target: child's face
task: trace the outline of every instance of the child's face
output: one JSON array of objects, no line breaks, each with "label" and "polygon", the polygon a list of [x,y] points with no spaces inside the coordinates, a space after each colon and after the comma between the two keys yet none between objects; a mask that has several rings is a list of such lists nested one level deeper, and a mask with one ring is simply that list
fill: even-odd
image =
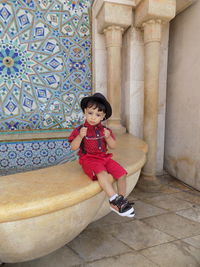
[{"label": "child's face", "polygon": [[102,111],[98,111],[98,108],[91,107],[87,107],[84,111],[86,112],[84,112],[86,119],[90,125],[96,125],[104,119],[105,115],[106,114]]}]

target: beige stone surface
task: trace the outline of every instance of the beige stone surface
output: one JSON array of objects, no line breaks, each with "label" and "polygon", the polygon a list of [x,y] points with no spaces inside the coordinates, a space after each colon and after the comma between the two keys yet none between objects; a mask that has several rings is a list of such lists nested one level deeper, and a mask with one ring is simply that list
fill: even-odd
[{"label": "beige stone surface", "polygon": [[[93,5],[93,19],[95,23],[94,28],[94,37],[98,38],[98,33],[104,33],[105,37],[105,44],[107,51],[107,91],[106,89],[108,99],[111,104],[113,112],[112,117],[108,121],[108,126],[116,133],[122,134],[126,132],[126,129],[121,123],[121,61],[122,34],[132,23],[133,16],[132,15],[132,4],[127,6],[127,1],[121,3],[114,1],[101,1],[98,5],[96,1]],[[94,71],[98,68],[95,62],[95,66]],[[96,54],[96,62],[98,59],[98,55]],[[96,78],[94,82],[98,82]],[[97,52],[94,48],[95,53]]]},{"label": "beige stone surface", "polygon": [[126,244],[135,250],[138,250],[142,249],[156,245],[174,240],[175,238],[150,226],[143,222],[141,221],[135,220],[131,222],[127,222],[123,224],[123,231],[121,231],[121,226],[120,226],[116,224],[108,225],[102,229],[105,233],[109,233],[111,234],[119,240]]},{"label": "beige stone surface", "polygon": [[199,267],[200,261],[200,251],[197,249],[181,241],[174,241],[174,242],[166,244],[162,244],[158,246],[147,249],[141,252],[142,254],[160,266],[165,267],[173,266],[178,267],[189,267],[187,266],[195,267]]},{"label": "beige stone surface", "polygon": [[32,131],[25,130],[21,131],[16,131],[8,133],[5,133],[5,134],[1,132],[0,137],[0,141],[11,141],[22,140],[22,141],[26,140],[47,139],[52,139],[65,138],[70,135],[69,134],[70,132],[66,130],[38,130]]},{"label": "beige stone surface", "polygon": [[189,219],[193,221],[199,222],[200,224],[200,206],[197,206],[193,205],[193,207],[189,209],[185,209],[180,211],[177,211],[176,214],[177,214],[184,217]]},{"label": "beige stone surface", "polygon": [[[101,189],[97,182],[93,182],[84,174],[77,161],[40,170],[1,177],[0,182],[0,260],[7,262],[15,262],[28,260],[43,256],[61,247],[80,233],[92,220],[100,218],[110,212],[105,193]],[[144,142],[128,134],[118,136],[118,146],[114,158],[126,168],[129,174],[127,178],[127,195],[133,189],[138,179],[141,168],[144,164],[147,147]]]},{"label": "beige stone surface", "polygon": [[111,26],[115,26],[113,25],[119,26],[125,29],[131,25],[132,23],[132,6],[128,6],[123,4],[117,4],[110,2],[104,2],[101,8],[96,16],[98,21],[98,31],[99,33],[103,33],[103,30],[108,27]]},{"label": "beige stone surface", "polygon": [[123,36],[122,55],[122,107],[122,123],[126,126],[128,131],[141,139],[143,136],[143,113],[144,91],[144,70],[143,72],[144,64],[144,57],[143,52],[144,48],[143,41],[143,35],[141,31],[132,26],[125,32]]},{"label": "beige stone surface", "polygon": [[[143,138],[143,125],[144,103],[144,47],[143,32],[139,29],[132,26],[123,34],[122,55],[122,122],[124,126],[126,126],[129,132],[140,138]],[[169,23],[162,25],[161,47],[160,54],[159,86],[158,113],[158,117],[157,140],[158,145],[157,148],[157,153],[156,174],[163,174],[164,149],[165,124],[166,92],[167,71],[168,51],[168,43],[169,27]]]},{"label": "beige stone surface", "polygon": [[200,249],[200,235],[196,235],[198,236],[194,236],[184,239],[183,240],[183,241],[195,247]]},{"label": "beige stone surface", "polygon": [[[134,18],[138,15],[140,23],[139,24],[141,27],[142,22],[154,19],[160,19],[165,22],[171,20],[175,14],[175,6],[177,6],[177,12],[181,12],[195,1],[191,0],[176,0],[165,1],[145,0],[128,1],[114,0],[95,0],[93,6],[93,23],[95,30],[93,30],[93,53],[94,57],[93,72],[94,76],[93,85],[96,90],[102,92],[107,95],[106,85],[107,75],[102,70],[101,66],[105,66],[105,58],[106,56],[105,47],[100,36],[97,32],[97,22],[96,18],[100,13],[104,15],[101,15],[101,21],[105,21],[105,15],[104,8],[107,6],[112,5],[119,9],[120,5],[127,8],[130,7],[136,10]],[[142,138],[143,134],[142,126],[143,122],[143,111],[142,113],[143,101],[142,95],[144,85],[142,76],[143,72],[142,68],[143,61],[142,48],[143,42],[136,44],[137,38],[133,33],[133,23],[130,28],[127,30],[123,38],[123,61],[124,59],[122,70],[123,74],[122,79],[122,102],[124,106],[122,109],[122,125],[126,127],[130,133]],[[164,147],[165,125],[166,76],[168,53],[168,33],[169,25],[167,22],[163,27],[163,37],[161,40],[160,63],[159,84],[158,116],[157,145],[156,174],[163,174],[163,163]],[[120,21],[116,11],[112,13],[113,21],[117,19],[117,23],[106,24],[107,26],[116,25],[121,26]],[[99,44],[101,48],[101,53],[98,54]],[[109,11],[109,15],[108,18],[112,17]],[[136,67],[134,66],[134,62],[136,62]],[[137,90],[137,94],[135,94],[135,90]],[[103,58],[104,62],[101,64]],[[122,13],[120,18],[123,17]]]},{"label": "beige stone surface", "polygon": [[162,22],[159,20],[151,20],[144,24],[144,78],[144,114],[143,137],[148,144],[148,148],[147,160],[143,169],[142,172],[145,176],[155,176],[156,172],[157,145],[157,136],[158,114],[158,97],[159,75],[160,49]]},{"label": "beige stone surface", "polygon": [[[128,267],[133,266],[139,267],[174,266],[178,267],[199,266],[200,246],[199,248],[200,235],[193,234],[188,237],[181,239],[177,237],[171,241],[166,243],[166,239],[161,235],[155,235],[159,240],[160,244],[154,245],[153,239],[151,233],[155,228],[151,226],[148,234],[146,224],[142,223],[138,227],[140,234],[135,234],[137,228],[135,222],[142,222],[146,218],[156,218],[160,215],[156,213],[158,208],[153,205],[149,205],[146,200],[152,193],[146,192],[142,192],[136,187],[127,198],[136,201],[135,206],[136,217],[132,218],[118,216],[115,212],[111,212],[106,216],[92,223],[78,236],[71,242],[73,249],[67,245],[62,247],[57,251],[47,256],[42,257],[38,259],[21,263],[11,264],[5,264],[4,267],[38,267],[65,266],[69,267],[96,266]],[[157,193],[158,196],[166,195],[166,189],[168,186],[173,187],[174,191],[168,194],[175,196],[175,191],[182,191],[187,189],[187,192],[199,193],[194,190],[190,190],[183,184],[179,181],[166,175],[159,176],[159,180],[165,189],[161,188]],[[128,244],[131,242],[137,244],[149,244],[148,248],[137,251]],[[179,219],[182,216],[175,216],[175,220],[170,221],[171,226],[182,227],[184,228]],[[194,230],[194,225],[188,222],[186,232],[190,228]],[[142,197],[144,201],[140,201],[139,206],[136,199]],[[112,229],[115,229],[116,235],[112,234]],[[118,239],[119,233],[121,239],[123,236],[123,241]],[[89,244],[91,239],[94,246]],[[175,211],[170,213],[175,215]],[[125,251],[128,246],[128,252]],[[191,198],[191,202],[195,205]],[[133,232],[135,233],[127,236]],[[91,255],[95,253],[94,257]],[[115,252],[113,248],[116,248]],[[127,222],[129,226],[127,227]],[[200,228],[200,223],[198,224]],[[166,232],[158,230],[161,232]]]},{"label": "beige stone surface", "polygon": [[29,260],[37,258],[48,254],[63,246],[70,241],[84,229],[85,229],[95,215],[97,211],[100,207],[104,199],[104,195],[98,194],[73,206],[50,213],[37,216],[31,218],[8,222],[0,223],[0,259],[4,262],[17,262]]},{"label": "beige stone surface", "polygon": [[191,191],[181,192],[174,194],[174,197],[181,199],[186,200],[189,202],[194,203],[200,205],[200,192],[196,191],[190,190]]},{"label": "beige stone surface", "polygon": [[88,264],[87,267],[103,267],[107,266],[114,267],[128,267],[132,266],[143,267],[156,267],[158,266],[146,258],[142,255],[137,253],[127,253],[125,254],[113,257],[111,257],[99,260]]},{"label": "beige stone surface", "polygon": [[135,210],[137,210],[137,212],[135,218],[138,219],[146,218],[147,217],[159,215],[167,212],[167,211],[161,208],[155,206],[148,203],[145,203],[148,201],[143,202],[143,201],[138,200],[136,201],[135,202]]},{"label": "beige stone surface", "polygon": [[[17,263],[13,265],[13,263],[11,264],[6,264],[6,267],[55,267],[78,266],[82,263],[82,259],[74,252],[69,248],[65,246],[50,254],[39,259],[34,260],[30,262]],[[58,264],[59,262],[59,266]]]},{"label": "beige stone surface", "polygon": [[168,234],[177,238],[184,238],[189,237],[193,235],[197,235],[200,234],[200,224],[172,213],[167,213],[169,214],[163,214],[155,217],[149,218],[142,220],[145,222],[149,225],[158,229]]},{"label": "beige stone surface", "polygon": [[176,0],[176,14],[178,14],[185,10],[185,9],[191,5],[195,2],[199,0]]},{"label": "beige stone surface", "polygon": [[197,1],[183,12],[176,17],[172,22],[170,26],[169,66],[168,73],[167,113],[166,116],[166,137],[165,142],[166,146],[165,153],[165,168],[168,172],[186,183],[199,190],[200,188],[200,159],[199,161],[200,145],[199,139],[200,133],[200,121],[199,102],[200,98],[199,85],[200,80],[199,71],[199,62],[200,58],[199,51],[199,47],[200,41],[198,27],[200,20],[199,14],[200,10],[200,1]]},{"label": "beige stone surface", "polygon": [[104,30],[105,40],[107,52],[107,94],[108,100],[110,103],[112,107],[112,114],[111,119],[110,117],[108,121],[108,125],[115,133],[119,132],[117,133],[121,134],[126,132],[125,126],[124,128],[121,124],[121,88],[121,55],[122,39],[122,35],[124,30],[122,27],[116,26],[110,26],[105,29]]},{"label": "beige stone surface", "polygon": [[79,253],[78,254],[84,259],[88,259],[90,261],[99,259],[104,257],[108,257],[117,255],[121,253],[126,253],[132,250],[127,246],[127,245],[120,241],[115,239],[112,235],[108,235],[103,232],[103,229],[89,228],[91,229],[87,229],[82,233],[74,240],[69,243],[68,246]]},{"label": "beige stone surface", "polygon": [[94,13],[94,17],[96,17],[102,7],[105,2],[110,3],[123,5],[130,6],[134,8],[136,5],[135,0],[94,0],[92,6],[93,10],[95,11]]},{"label": "beige stone surface", "polygon": [[[100,187],[97,182],[93,182],[83,173],[79,163],[74,161],[61,165],[34,171],[6,176],[0,178],[0,222],[10,221],[27,218],[44,214],[68,207],[90,198],[101,191]],[[115,152],[115,159],[121,163],[127,170],[131,174],[138,171],[143,165],[145,161],[145,153],[147,149],[146,144],[142,141],[133,137],[133,136],[126,134],[118,138],[118,146]]]},{"label": "beige stone surface", "polygon": [[176,198],[172,195],[164,195],[162,196],[158,196],[150,198],[146,198],[145,201],[158,207],[165,209],[169,211],[175,211],[187,209],[192,207],[192,203],[188,202],[187,203],[187,199],[183,200],[182,200]]},{"label": "beige stone surface", "polygon": [[154,0],[142,0],[139,4],[136,9],[135,16],[135,22],[136,26],[141,26],[142,23],[149,20],[154,19],[160,19],[164,21],[169,21],[175,16],[176,10],[176,0],[164,0],[160,1]]},{"label": "beige stone surface", "polygon": [[103,217],[99,220],[97,220],[91,223],[87,228],[87,229],[94,228],[98,227],[99,225],[99,222],[101,222],[100,225],[103,227],[107,227],[108,224],[113,224],[120,223],[129,222],[133,221],[133,218],[126,217],[120,216],[114,212],[110,212],[110,213]]}]

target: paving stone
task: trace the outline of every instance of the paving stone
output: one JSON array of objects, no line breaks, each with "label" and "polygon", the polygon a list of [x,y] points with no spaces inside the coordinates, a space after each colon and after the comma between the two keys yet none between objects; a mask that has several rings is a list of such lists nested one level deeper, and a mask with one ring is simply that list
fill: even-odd
[{"label": "paving stone", "polygon": [[163,244],[150,248],[141,251],[142,254],[152,261],[158,264],[159,266],[166,267],[172,266],[177,267],[199,267],[200,265],[200,250],[195,248],[184,242],[180,241],[175,241],[169,243]]},{"label": "paving stone", "polygon": [[2,266],[4,267],[54,267],[56,266],[60,267],[64,267],[79,266],[82,262],[81,258],[77,255],[69,248],[65,246],[58,250],[52,253],[47,256],[31,261],[21,263],[11,264],[6,264]]},{"label": "paving stone", "polygon": [[123,225],[117,224],[110,225],[103,229],[104,233],[109,233],[116,237],[119,241],[120,240],[129,246],[136,250],[138,250],[156,245],[174,240],[175,238],[172,237],[152,227],[151,227],[144,223],[138,220],[136,220],[132,222],[124,223]]},{"label": "paving stone", "polygon": [[170,185],[163,185],[160,189],[160,193],[162,193],[162,195],[165,194],[169,194],[176,193],[180,192],[180,189]]},{"label": "paving stone", "polygon": [[182,192],[173,194],[174,197],[185,200],[194,204],[200,204],[200,192],[199,192],[195,190],[193,190],[186,192]]},{"label": "paving stone", "polygon": [[157,215],[162,214],[167,212],[166,210],[156,207],[150,204],[146,203],[143,201],[137,200],[139,201],[135,201],[135,218],[138,219],[144,218]]},{"label": "paving stone", "polygon": [[170,186],[171,187],[176,188],[174,189],[179,189],[183,191],[187,191],[191,190],[191,187],[185,184],[181,181],[172,176],[171,176],[168,174],[164,174],[164,175],[160,177],[159,175],[159,180],[160,178],[161,183],[163,183]]},{"label": "paving stone", "polygon": [[129,253],[125,254],[109,258],[105,258],[101,260],[96,261],[85,265],[87,267],[108,267],[106,266],[113,267],[129,267],[133,266],[140,267],[157,267],[158,265],[154,263],[153,263],[142,255],[138,253]]},{"label": "paving stone", "polygon": [[192,203],[188,202],[184,200],[173,197],[173,195],[162,195],[160,196],[153,197],[151,198],[145,199],[145,201],[154,205],[158,207],[172,211],[176,211],[184,209],[191,208],[192,207]]},{"label": "paving stone", "polygon": [[184,239],[183,240],[183,241],[193,246],[194,247],[199,248],[200,250],[200,235],[195,236]]},{"label": "paving stone", "polygon": [[119,223],[129,222],[134,220],[134,218],[124,217],[120,216],[114,212],[110,212],[109,214],[98,220],[92,223],[88,226],[88,230],[89,228],[93,228],[99,225],[105,225]]},{"label": "paving stone", "polygon": [[179,189],[182,191],[188,191],[192,190],[191,187],[187,186],[186,184],[182,183],[176,179],[172,179],[168,184],[169,186],[174,188]]},{"label": "paving stone", "polygon": [[134,188],[130,196],[134,195],[133,196],[137,199],[140,200],[144,200],[143,199],[152,197],[161,195],[161,192],[145,192],[136,187],[137,188]]},{"label": "paving stone", "polygon": [[200,224],[198,223],[182,217],[178,215],[172,213],[168,213],[168,214],[159,215],[154,217],[147,218],[142,220],[151,226],[156,228],[157,229],[177,238],[184,238],[200,234]]},{"label": "paving stone", "polygon": [[133,251],[131,249],[120,241],[116,239],[109,234],[105,234],[101,229],[95,228],[89,228],[91,229],[87,229],[81,233],[78,237],[69,243],[68,246],[70,247],[79,254],[81,258],[82,258],[86,261],[90,261],[100,259],[104,257],[108,257],[118,255],[122,253]]},{"label": "paving stone", "polygon": [[183,210],[177,212],[175,213],[181,216],[185,217],[189,219],[200,223],[200,206],[197,206],[189,209]]}]

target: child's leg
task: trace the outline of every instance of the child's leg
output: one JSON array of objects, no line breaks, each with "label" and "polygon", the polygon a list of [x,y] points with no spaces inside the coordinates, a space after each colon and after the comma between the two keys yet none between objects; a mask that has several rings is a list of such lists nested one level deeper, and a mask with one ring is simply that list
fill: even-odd
[{"label": "child's leg", "polygon": [[[109,198],[110,208],[114,211],[121,216],[135,217],[134,216],[134,210],[132,206],[127,202],[122,195],[120,195],[116,194],[111,181],[110,181],[108,173],[105,171],[99,172],[101,173],[96,174],[99,183],[102,188]],[[121,182],[118,184],[119,192],[124,193],[126,188],[125,175],[119,179],[121,179]]]},{"label": "child's leg", "polygon": [[126,175],[124,175],[118,179],[117,178],[117,182],[118,194],[121,195],[125,196],[126,192]]},{"label": "child's leg", "polygon": [[105,171],[103,171],[97,174],[96,175],[98,179],[98,181],[101,187],[110,199],[113,195],[117,194],[116,193],[112,185],[112,182],[110,181],[108,173]]}]

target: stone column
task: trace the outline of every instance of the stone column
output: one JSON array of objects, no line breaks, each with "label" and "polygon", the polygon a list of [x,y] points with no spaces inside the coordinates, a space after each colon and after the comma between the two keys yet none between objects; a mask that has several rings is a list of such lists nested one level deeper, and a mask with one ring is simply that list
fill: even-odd
[{"label": "stone column", "polygon": [[147,160],[143,168],[142,172],[143,176],[151,177],[151,183],[154,178],[156,174],[156,169],[157,147],[157,136],[158,102],[159,80],[159,73],[160,51],[161,33],[162,27],[162,23],[160,19],[156,20],[150,20],[144,23],[143,22],[144,34],[144,124],[143,129],[144,139],[148,145],[148,149]]},{"label": "stone column", "polygon": [[104,34],[105,38],[106,54],[106,66],[100,66],[107,69],[107,91],[107,97],[112,107],[113,113],[111,117],[108,121],[108,126],[116,133],[121,134],[125,132],[126,128],[122,126],[121,121],[121,70],[122,66],[121,61],[122,51],[122,38],[123,32],[132,24],[133,12],[132,14],[133,1],[127,0],[120,1],[106,0],[102,0],[100,1],[96,0],[94,3],[93,13],[93,17],[95,17],[95,23],[97,26],[97,30],[96,34]]},{"label": "stone column", "polygon": [[139,0],[135,12],[135,25],[138,27],[143,28],[144,32],[144,120],[143,133],[144,139],[148,145],[148,151],[146,163],[142,171],[142,174],[138,184],[138,186],[145,190],[150,191],[158,190],[156,189],[161,185],[156,177],[157,139],[158,111],[158,103],[159,81],[159,73],[160,51],[160,47],[162,27],[162,23],[168,22],[175,16],[176,8],[176,0],[164,0],[160,1],[154,0]]},{"label": "stone column", "polygon": [[122,39],[122,35],[124,30],[122,27],[116,26],[110,26],[103,30],[105,36],[105,40],[107,52],[107,94],[108,100],[110,103],[112,107],[112,112],[113,110],[112,116],[108,121],[108,126],[116,132],[121,134],[125,132],[127,130],[121,124],[121,120],[120,116],[121,112],[121,57]]}]

